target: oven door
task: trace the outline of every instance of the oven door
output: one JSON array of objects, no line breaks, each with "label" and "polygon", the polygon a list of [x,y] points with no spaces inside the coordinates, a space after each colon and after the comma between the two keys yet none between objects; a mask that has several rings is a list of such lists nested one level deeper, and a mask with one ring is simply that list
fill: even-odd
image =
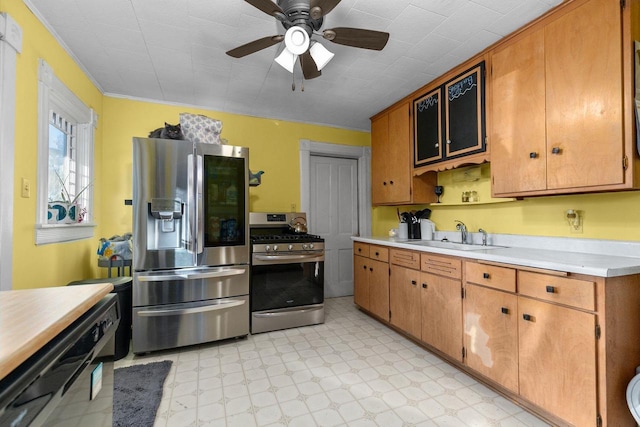
[{"label": "oven door", "polygon": [[303,306],[323,303],[324,297],[324,254],[281,254],[275,255],[253,254],[251,272],[251,312]]}]

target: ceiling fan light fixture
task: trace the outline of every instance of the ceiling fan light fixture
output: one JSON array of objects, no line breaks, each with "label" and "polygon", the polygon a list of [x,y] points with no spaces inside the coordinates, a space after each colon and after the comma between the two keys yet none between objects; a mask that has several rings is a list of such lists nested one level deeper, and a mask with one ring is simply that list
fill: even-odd
[{"label": "ceiling fan light fixture", "polygon": [[291,73],[293,73],[295,64],[298,56],[292,53],[286,48],[275,58],[275,62],[276,62],[284,68]]},{"label": "ceiling fan light fixture", "polygon": [[310,41],[309,36],[306,31],[302,28],[297,26],[293,26],[286,31],[284,40],[286,48],[293,54],[300,55],[304,53],[308,50]]},{"label": "ceiling fan light fixture", "polygon": [[311,46],[309,51],[313,59],[316,64],[318,71],[321,71],[331,60],[335,55],[327,49],[320,43],[314,42]]}]

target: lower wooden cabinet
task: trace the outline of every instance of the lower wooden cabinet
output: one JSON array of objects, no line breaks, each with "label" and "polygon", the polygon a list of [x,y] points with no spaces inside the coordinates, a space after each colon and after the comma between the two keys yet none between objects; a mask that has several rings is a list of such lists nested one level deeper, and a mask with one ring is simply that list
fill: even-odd
[{"label": "lower wooden cabinet", "polygon": [[[388,257],[388,249],[373,245],[369,245],[355,244],[354,249],[354,303],[385,321],[389,321],[389,265],[386,260]],[[357,255],[364,252],[367,256]],[[370,259],[368,256],[375,257]]]},{"label": "lower wooden cabinet", "polygon": [[390,309],[391,313],[390,319],[390,323],[395,326],[416,338],[420,339],[421,331],[420,289],[419,285],[420,279],[420,271],[396,265],[391,265],[390,285],[389,286]]},{"label": "lower wooden cabinet", "polygon": [[464,341],[466,364],[472,369],[503,387],[517,393],[519,389],[518,382],[518,307],[517,296],[513,294],[467,283],[465,292],[464,309]]},{"label": "lower wooden cabinet", "polygon": [[596,355],[596,316],[593,314],[524,297],[518,297],[518,347],[520,386],[519,391],[521,397],[535,404],[575,426],[596,426],[598,414],[597,406]]},{"label": "lower wooden cabinet", "polygon": [[462,307],[461,284],[460,280],[427,273],[421,273],[421,297],[422,325],[421,332],[423,341],[456,360],[462,362]]},{"label": "lower wooden cabinet", "polygon": [[470,259],[372,245],[355,249],[355,303],[370,313],[430,349],[434,349],[449,362],[495,386],[509,397],[548,420],[550,424],[599,427],[636,426],[626,404],[625,391],[640,361],[640,274],[607,278],[477,261]]}]

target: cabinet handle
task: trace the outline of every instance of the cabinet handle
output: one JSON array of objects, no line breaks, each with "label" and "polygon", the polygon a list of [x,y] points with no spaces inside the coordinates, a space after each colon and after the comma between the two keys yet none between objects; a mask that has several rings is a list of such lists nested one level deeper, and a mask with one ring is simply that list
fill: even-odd
[{"label": "cabinet handle", "polygon": [[553,147],[551,151],[552,154],[561,154],[561,149],[558,147]]},{"label": "cabinet handle", "polygon": [[549,293],[554,293],[556,292],[556,288],[553,286],[546,286],[546,292]]},{"label": "cabinet handle", "polygon": [[483,272],[483,277],[484,279],[488,279],[490,278],[490,274],[485,272],[484,274]]},{"label": "cabinet handle", "polygon": [[523,314],[523,319],[526,321],[533,321],[532,318],[532,316],[528,314]]},{"label": "cabinet handle", "polygon": [[501,307],[501,313],[505,314],[509,314],[509,309],[506,307]]},{"label": "cabinet handle", "polygon": [[536,152],[531,152],[529,155],[530,158],[533,159],[537,158],[538,157],[538,153]]},{"label": "cabinet handle", "polygon": [[417,282],[414,280],[412,280],[411,283],[413,286],[417,285]]},{"label": "cabinet handle", "polygon": [[422,283],[422,288],[427,289],[428,285],[426,283]]}]

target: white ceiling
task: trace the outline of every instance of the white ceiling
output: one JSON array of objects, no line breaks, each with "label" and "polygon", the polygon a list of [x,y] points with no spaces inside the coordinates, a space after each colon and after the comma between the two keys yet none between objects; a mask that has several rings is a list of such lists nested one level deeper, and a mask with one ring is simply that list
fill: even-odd
[{"label": "white ceiling", "polygon": [[224,52],[261,37],[284,33],[283,28],[271,17],[241,0],[23,0],[67,49],[105,94],[202,107],[207,109],[261,117],[320,124],[352,129],[370,130],[369,117],[412,92],[558,4],[563,0],[344,0],[324,18],[323,29],[344,26],[390,32],[390,40],[383,51],[375,51],[343,46],[318,38],[335,56],[318,78],[305,82],[301,92],[301,71],[298,66],[295,76],[296,91],[292,91],[293,76],[273,61],[280,47],[276,45],[240,59],[231,58]]}]

